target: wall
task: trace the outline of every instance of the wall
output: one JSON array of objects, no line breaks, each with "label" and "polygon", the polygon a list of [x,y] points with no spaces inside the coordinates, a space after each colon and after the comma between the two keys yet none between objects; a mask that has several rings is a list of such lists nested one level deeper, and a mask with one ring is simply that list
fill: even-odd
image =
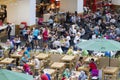
[{"label": "wall", "polygon": [[36,11],[36,3],[35,5],[36,1],[37,0],[18,0],[14,3],[11,3],[7,5],[7,21],[11,23],[20,24],[22,22],[27,22],[28,26],[33,25],[35,24],[35,20],[36,16],[35,18],[36,14],[35,15]]},{"label": "wall", "polygon": [[74,13],[77,9],[77,0],[61,0],[60,3],[60,11],[65,12],[69,11],[70,12]]},{"label": "wall", "polygon": [[70,12],[74,13],[76,10],[78,13],[82,13],[83,11],[83,0],[61,0],[60,3],[60,11],[65,12],[69,11]]},{"label": "wall", "polygon": [[120,5],[120,0],[112,0],[112,3],[115,5]]}]

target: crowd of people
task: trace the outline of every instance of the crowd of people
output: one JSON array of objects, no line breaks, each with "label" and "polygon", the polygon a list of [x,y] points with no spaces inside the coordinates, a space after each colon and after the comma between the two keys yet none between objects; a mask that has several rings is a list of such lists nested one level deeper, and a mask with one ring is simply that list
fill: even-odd
[{"label": "crowd of people", "polygon": [[[29,73],[31,75],[33,74],[27,62],[32,58],[36,64],[36,69],[39,69],[40,63],[40,61],[35,57],[30,55],[30,51],[33,50],[41,50],[44,52],[49,52],[49,50],[53,49],[57,50],[57,52],[65,54],[73,54],[73,50],[74,51],[82,50],[76,46],[82,39],[88,40],[91,39],[103,38],[108,39],[112,39],[118,41],[120,41],[120,14],[112,10],[108,9],[102,9],[104,10],[98,9],[95,13],[89,12],[89,11],[82,15],[77,13],[78,12],[72,13],[68,12],[60,14],[55,15],[51,15],[51,16],[48,21],[47,24],[41,23],[39,26],[39,23],[36,27],[30,28],[26,28],[26,27],[21,30],[20,35],[16,35],[16,36],[12,38],[9,34],[11,29],[9,25],[8,26],[7,30],[8,32],[8,38],[7,43],[10,44],[10,49],[8,54],[9,56],[10,57],[12,53],[14,53],[17,49],[21,48],[22,49],[19,54],[23,55],[21,59],[20,60],[20,64],[18,63],[19,59],[15,60],[17,61],[16,64],[17,65],[23,66],[24,71],[25,73]],[[89,62],[90,72],[98,69],[97,68],[97,67],[95,63],[94,64],[94,59],[91,59],[90,64]],[[83,60],[83,57],[80,57],[79,61],[76,64],[75,69],[78,70],[78,67],[82,66],[85,63],[81,60]],[[68,68],[63,74],[63,76],[62,80],[65,80],[65,78],[70,76],[71,75],[66,72],[69,72]],[[41,79],[44,80],[52,80],[47,78],[49,78],[50,77],[46,77],[47,73],[46,76],[42,70],[41,73]],[[9,64],[8,69],[10,69],[11,65],[10,66]],[[82,77],[78,76],[81,78],[80,80],[82,80],[82,78]],[[87,76],[83,77],[85,78],[87,78]],[[82,73],[85,75],[83,71]],[[13,61],[11,64],[14,63]]]},{"label": "crowd of people", "polygon": [[72,47],[73,47],[73,50],[77,50],[76,44],[78,44],[81,40],[82,39],[87,39],[85,40],[92,39],[101,38],[117,40],[118,41],[120,41],[120,27],[119,29],[120,21],[120,15],[116,12],[109,9],[104,9],[103,11],[99,9],[94,13],[90,12],[86,12],[84,15],[84,16],[77,13],[78,12],[73,13],[69,13],[69,12],[56,15],[51,15],[51,16],[48,21],[47,25],[45,25],[42,23],[34,28],[33,29],[25,28],[21,31],[22,36],[23,36],[26,41],[27,42],[31,44],[28,45],[31,49],[35,49],[39,48],[43,50],[54,49],[62,48],[63,53],[67,53],[68,49]]}]

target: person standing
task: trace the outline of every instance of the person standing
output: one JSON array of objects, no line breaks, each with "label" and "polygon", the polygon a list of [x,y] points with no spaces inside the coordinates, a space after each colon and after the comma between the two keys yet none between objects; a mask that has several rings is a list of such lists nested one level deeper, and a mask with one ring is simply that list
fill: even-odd
[{"label": "person standing", "polygon": [[33,36],[34,46],[36,46],[36,49],[39,48],[38,43],[38,36],[40,32],[40,30],[36,27],[33,31]]},{"label": "person standing", "polygon": [[7,25],[7,33],[8,39],[10,39],[10,35],[12,30],[12,26],[11,28],[10,23],[7,23],[8,27]]},{"label": "person standing", "polygon": [[43,40],[43,45],[44,49],[43,47],[44,50],[47,44],[48,44],[49,32],[48,28],[46,26],[45,29],[44,29],[42,34]]}]

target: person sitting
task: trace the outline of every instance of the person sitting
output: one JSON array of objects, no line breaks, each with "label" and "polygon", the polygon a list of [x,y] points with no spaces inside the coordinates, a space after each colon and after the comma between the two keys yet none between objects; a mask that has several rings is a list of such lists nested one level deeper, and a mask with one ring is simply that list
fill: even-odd
[{"label": "person sitting", "polygon": [[57,47],[57,52],[61,54],[63,53],[63,52],[60,46]]},{"label": "person sitting", "polygon": [[90,61],[89,66],[90,68],[90,72],[95,69],[97,69],[97,67],[96,62],[95,64],[93,57]]},{"label": "person sitting", "polygon": [[[61,46],[60,40],[59,39],[55,39],[52,44],[53,48],[56,49],[58,47],[56,46]],[[57,37],[53,35],[54,38]]]},{"label": "person sitting", "polygon": [[82,56],[88,56],[88,54],[89,54],[87,50],[82,50]]},{"label": "person sitting", "polygon": [[72,55],[73,53],[73,47],[72,46],[68,49],[67,53],[68,55]]},{"label": "person sitting", "polygon": [[33,75],[33,72],[31,68],[29,71],[29,75]]},{"label": "person sitting", "polygon": [[50,74],[44,71],[45,75],[46,74],[48,78],[48,80],[51,80],[51,78]]},{"label": "person sitting", "polygon": [[25,52],[23,53],[27,56],[28,60],[30,58],[30,54],[27,48],[25,48]]},{"label": "person sitting", "polygon": [[40,80],[49,80],[47,75],[45,74],[43,70],[41,71],[40,72]]},{"label": "person sitting", "polygon": [[83,57],[80,57],[77,63],[75,68],[76,68],[77,71],[78,69],[78,68],[84,64]]},{"label": "person sitting", "polygon": [[45,44],[44,47],[43,52],[48,53],[49,51],[49,49],[48,44]]},{"label": "person sitting", "polygon": [[65,37],[65,41],[61,47],[64,53],[66,53],[68,50],[70,46],[69,39],[68,41]]},{"label": "person sitting", "polygon": [[64,74],[66,78],[69,78],[70,76],[70,71],[67,67],[63,73],[63,76]]},{"label": "person sitting", "polygon": [[24,62],[28,62],[28,59],[26,55],[24,53],[20,61],[20,66],[23,66]]},{"label": "person sitting", "polygon": [[87,76],[84,71],[81,71],[79,77],[79,79],[77,80],[86,80],[87,78]]},{"label": "person sitting", "polygon": [[31,73],[30,72],[30,67],[27,63],[23,61],[24,65],[23,66],[23,71],[27,74]]},{"label": "person sitting", "polygon": [[21,43],[20,37],[17,35],[16,35],[13,41],[14,41],[14,43],[17,49],[20,45]]},{"label": "person sitting", "polygon": [[16,61],[12,61],[9,65],[8,63],[7,70],[13,70],[11,69],[15,67],[15,66],[14,62]]}]

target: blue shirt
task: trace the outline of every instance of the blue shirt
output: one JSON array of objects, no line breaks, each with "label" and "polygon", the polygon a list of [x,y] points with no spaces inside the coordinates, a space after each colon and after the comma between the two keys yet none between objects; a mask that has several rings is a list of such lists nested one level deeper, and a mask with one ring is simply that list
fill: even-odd
[{"label": "blue shirt", "polygon": [[27,50],[24,52],[25,56],[26,54],[28,58],[30,58],[30,54],[28,50]]},{"label": "blue shirt", "polygon": [[23,29],[22,32],[22,33],[24,36],[27,32],[27,30]]},{"label": "blue shirt", "polygon": [[25,62],[29,62],[28,61],[25,57],[22,57],[20,61],[20,65],[23,66],[24,63],[23,64],[23,60]]},{"label": "blue shirt", "polygon": [[33,32],[33,36],[38,36],[40,31],[37,29],[36,28]]}]

